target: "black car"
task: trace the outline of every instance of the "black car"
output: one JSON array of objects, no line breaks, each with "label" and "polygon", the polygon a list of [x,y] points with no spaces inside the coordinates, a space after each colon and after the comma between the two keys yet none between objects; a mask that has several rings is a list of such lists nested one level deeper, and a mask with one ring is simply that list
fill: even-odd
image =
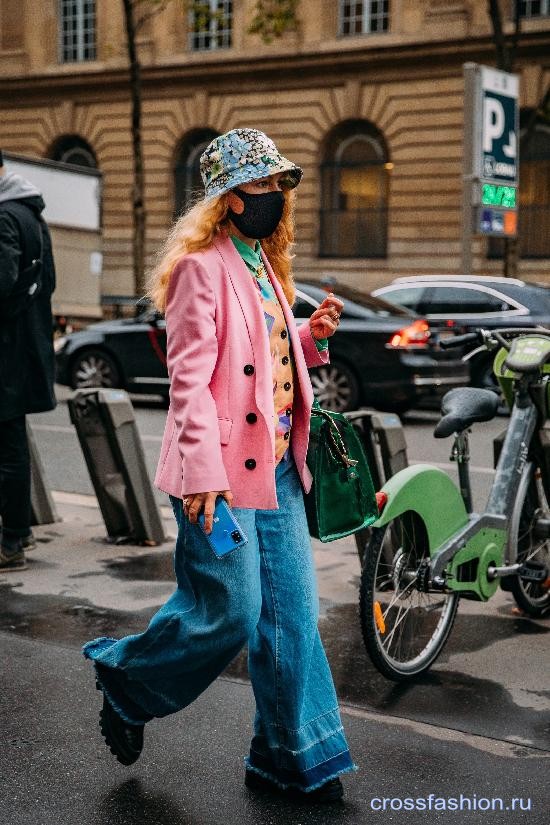
[{"label": "black car", "polygon": [[[495,329],[522,326],[529,327],[539,325],[550,327],[550,287],[513,278],[485,276],[435,276],[413,276],[394,280],[391,284],[375,290],[373,294],[421,314],[432,325],[444,329],[450,334],[460,334],[480,328]],[[497,389],[492,369],[494,353],[479,352],[471,357],[471,377],[473,385]]]},{"label": "black car", "polygon": [[[436,336],[425,321],[414,313],[362,292],[339,285],[334,291],[346,302],[338,332],[330,341],[330,364],[310,370],[314,390],[322,406],[342,412],[365,404],[383,410],[402,412],[428,396],[440,395],[451,387],[469,382],[469,370],[454,353],[439,349]],[[100,322],[56,341],[57,382],[76,388],[92,386],[122,387],[132,392],[168,395],[168,377],[166,367],[166,332],[164,319],[150,308],[136,318]],[[298,323],[305,322],[327,293],[320,286],[308,283],[296,283],[298,290],[294,313]]]}]

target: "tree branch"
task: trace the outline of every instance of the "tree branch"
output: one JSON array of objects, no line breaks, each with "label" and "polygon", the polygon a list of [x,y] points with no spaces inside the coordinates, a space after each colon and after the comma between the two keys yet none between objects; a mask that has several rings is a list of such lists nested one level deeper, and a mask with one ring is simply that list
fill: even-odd
[{"label": "tree branch", "polygon": [[509,71],[512,72],[514,68],[521,32],[521,25],[520,4],[519,0],[514,0],[514,29],[508,50]]},{"label": "tree branch", "polygon": [[[148,5],[155,5],[149,12],[145,12],[140,16],[136,18],[135,25],[135,31],[137,32],[151,19],[161,13],[167,8],[171,1],[172,0],[161,0],[153,3],[149,0]],[[148,0],[134,0],[136,8]]]},{"label": "tree branch", "polygon": [[298,0],[257,0],[254,17],[248,29],[248,33],[259,35],[265,43],[270,43],[276,38],[282,37],[286,31],[297,31],[299,24],[297,14]]}]

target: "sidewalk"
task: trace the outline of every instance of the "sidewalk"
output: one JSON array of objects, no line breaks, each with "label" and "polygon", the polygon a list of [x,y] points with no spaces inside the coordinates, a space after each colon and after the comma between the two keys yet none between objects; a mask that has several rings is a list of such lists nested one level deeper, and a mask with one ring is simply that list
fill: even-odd
[{"label": "sidewalk", "polygon": [[[450,821],[447,798],[456,798],[464,810],[454,811],[454,821],[548,825],[548,750],[407,717],[406,695],[419,696],[413,688],[396,686],[368,674],[374,693],[362,697],[356,671],[366,668],[364,653],[349,651],[357,639],[355,609],[358,566],[353,540],[315,547],[323,612],[322,629],[331,663],[340,680],[357,682],[344,697],[341,714],[360,772],[345,778],[346,804],[331,810],[316,806],[297,808],[277,799],[252,794],[244,788],[242,759],[250,739],[254,700],[241,661],[183,713],[147,725],[145,750],[140,760],[128,769],[118,764],[105,747],[96,726],[100,700],[94,688],[91,667],[78,652],[83,641],[97,635],[139,632],[155,608],[172,592],[172,540],[159,548],[106,545],[104,525],[91,497],[54,496],[63,522],[35,528],[40,547],[30,555],[29,570],[0,577],[0,645],[2,684],[0,695],[0,811],[4,825],[211,825],[277,825],[338,822],[360,825],[373,821],[418,823]],[[469,707],[488,714],[487,695],[469,693]],[[502,798],[504,810],[474,810],[479,801]],[[441,671],[417,690],[443,692],[438,681],[447,674]],[[420,799],[429,810],[403,810],[405,798]],[[506,810],[515,796],[532,810]],[[166,533],[174,533],[174,519],[166,518]],[[383,698],[373,710],[376,691]],[[456,702],[456,696],[445,695],[445,702]]]},{"label": "sidewalk", "polygon": [[[153,609],[172,593],[174,580],[171,555],[176,537],[176,524],[169,505],[160,507],[167,541],[158,547],[144,547],[128,544],[116,545],[107,541],[105,526],[95,497],[54,491],[52,496],[61,521],[50,525],[44,525],[32,528],[39,544],[37,550],[28,554],[29,569],[21,577],[20,594],[31,596],[46,593],[56,596],[90,602],[100,609],[126,611]],[[356,601],[356,579],[359,575],[359,562],[353,537],[328,544],[313,541],[322,608],[322,612],[332,605]],[[121,589],[120,578],[139,579],[137,584],[129,584]],[[0,581],[12,582],[14,574],[2,577],[0,572]]]}]

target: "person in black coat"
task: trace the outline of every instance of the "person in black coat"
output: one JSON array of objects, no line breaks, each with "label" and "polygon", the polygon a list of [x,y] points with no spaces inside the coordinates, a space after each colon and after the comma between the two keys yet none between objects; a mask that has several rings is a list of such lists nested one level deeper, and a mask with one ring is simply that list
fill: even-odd
[{"label": "person in black coat", "polygon": [[55,407],[54,380],[53,320],[51,306],[51,296],[55,288],[55,270],[49,231],[41,215],[45,205],[40,192],[29,182],[17,174],[7,172],[0,151],[0,515],[2,524],[0,538],[0,571],[20,570],[26,568],[25,547],[31,544],[30,461],[25,418],[26,414],[48,411]]}]

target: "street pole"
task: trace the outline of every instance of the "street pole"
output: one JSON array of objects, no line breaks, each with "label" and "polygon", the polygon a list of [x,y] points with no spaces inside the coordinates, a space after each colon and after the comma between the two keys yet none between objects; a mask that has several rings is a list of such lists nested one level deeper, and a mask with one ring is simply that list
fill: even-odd
[{"label": "street pole", "polygon": [[462,233],[462,274],[471,275],[473,270],[472,249],[473,230],[472,223],[472,190],[474,174],[473,163],[474,123],[474,102],[476,78],[476,65],[472,63],[465,63],[464,68],[464,115],[463,168]]}]

